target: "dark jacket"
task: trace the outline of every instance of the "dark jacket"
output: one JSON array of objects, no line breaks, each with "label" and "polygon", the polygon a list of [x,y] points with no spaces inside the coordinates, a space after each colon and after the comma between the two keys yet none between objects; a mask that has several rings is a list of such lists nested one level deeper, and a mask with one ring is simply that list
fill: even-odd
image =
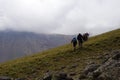
[{"label": "dark jacket", "polygon": [[83,36],[80,34],[78,34],[77,39],[78,41],[83,40]]}]

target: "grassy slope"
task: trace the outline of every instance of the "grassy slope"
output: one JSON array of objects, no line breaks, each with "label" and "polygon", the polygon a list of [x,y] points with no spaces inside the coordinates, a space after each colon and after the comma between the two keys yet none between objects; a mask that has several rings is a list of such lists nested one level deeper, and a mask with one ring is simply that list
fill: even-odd
[{"label": "grassy slope", "polygon": [[[75,51],[72,50],[72,48],[71,44],[70,44],[63,46],[59,47],[40,53],[26,57],[11,61],[10,61],[6,63],[0,64],[0,75],[15,77],[23,77],[33,79],[37,78],[44,75],[42,74],[44,73],[48,70],[53,71],[53,73],[60,72],[58,71],[63,71],[69,73],[74,72],[78,75],[74,76],[75,77],[79,76],[80,73],[84,68],[90,61],[93,61],[97,63],[99,63],[103,60],[97,58],[97,56],[99,56],[103,54],[112,50],[120,49],[120,29],[105,33],[91,38],[86,42],[84,43],[84,47],[80,49],[76,48],[78,49]],[[69,68],[73,65],[74,65],[77,64],[77,67],[75,68]],[[61,67],[66,67],[63,69],[61,69]]]}]

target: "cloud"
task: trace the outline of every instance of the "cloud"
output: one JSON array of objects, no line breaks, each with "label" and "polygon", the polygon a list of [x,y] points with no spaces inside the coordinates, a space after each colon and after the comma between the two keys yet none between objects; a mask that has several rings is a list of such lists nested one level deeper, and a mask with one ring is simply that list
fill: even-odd
[{"label": "cloud", "polygon": [[0,30],[11,29],[21,31],[30,31],[40,33],[52,33],[71,34],[75,34],[81,32],[81,33],[88,32],[92,33],[93,35],[96,34],[97,34],[114,29],[119,28],[120,22],[120,8],[119,10],[120,4],[119,6],[120,2],[119,0],[0,0]]}]

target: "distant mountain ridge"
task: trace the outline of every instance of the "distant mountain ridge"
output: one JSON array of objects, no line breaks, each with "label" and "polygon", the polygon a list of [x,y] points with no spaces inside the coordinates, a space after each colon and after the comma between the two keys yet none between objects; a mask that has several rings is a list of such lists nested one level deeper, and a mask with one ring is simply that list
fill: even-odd
[{"label": "distant mountain ridge", "polygon": [[30,32],[25,32],[9,31],[0,31],[0,62],[2,62],[13,59],[27,55],[34,53],[43,51],[44,50],[59,46],[63,45],[64,44],[69,43],[71,38],[73,37],[69,35],[50,34],[38,34]]}]

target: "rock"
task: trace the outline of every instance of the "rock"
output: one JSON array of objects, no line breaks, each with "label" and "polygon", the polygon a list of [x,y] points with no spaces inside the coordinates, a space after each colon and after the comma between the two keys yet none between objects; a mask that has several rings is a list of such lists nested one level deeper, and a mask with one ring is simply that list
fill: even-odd
[{"label": "rock", "polygon": [[110,54],[108,53],[104,53],[103,55],[97,56],[96,60],[97,59],[101,59],[102,60],[102,64],[103,64],[110,58]]},{"label": "rock", "polygon": [[73,65],[68,68],[71,69],[78,67],[77,66],[79,65],[77,64],[73,64]]},{"label": "rock", "polygon": [[91,61],[87,62],[88,65],[95,64],[95,62]]},{"label": "rock", "polygon": [[42,79],[45,80],[51,80],[52,78],[52,76],[50,75],[46,76]]},{"label": "rock", "polygon": [[110,76],[106,74],[104,74],[100,75],[97,79],[98,80],[116,80],[114,79]]},{"label": "rock", "polygon": [[120,67],[120,62],[117,62],[117,64],[116,62],[114,66],[116,67]]},{"label": "rock", "polygon": [[43,80],[52,80],[52,74],[50,72],[46,72],[48,73],[45,73]]},{"label": "rock", "polygon": [[89,78],[93,77],[93,73],[100,65],[93,63],[92,63],[88,65],[83,71],[79,78],[79,80],[82,80],[89,77]]},{"label": "rock", "polygon": [[54,75],[54,76],[53,80],[74,80],[70,77],[68,77],[66,73],[61,73]]},{"label": "rock", "polygon": [[67,76],[66,80],[74,80],[72,78],[68,77]]},{"label": "rock", "polygon": [[67,76],[67,74],[65,73],[58,73],[54,75],[53,80],[60,80],[64,79],[65,80]]},{"label": "rock", "polygon": [[99,74],[100,76],[102,72],[98,71],[95,72],[94,71],[92,75],[94,79],[98,78]]},{"label": "rock", "polygon": [[108,59],[104,59],[102,62],[102,64],[103,64],[108,61]]},{"label": "rock", "polygon": [[78,62],[82,59],[79,58],[75,60],[77,61],[75,62]]},{"label": "rock", "polygon": [[59,69],[65,69],[67,67],[63,66]]},{"label": "rock", "polygon": [[73,72],[68,75],[70,76],[75,76],[76,74],[77,73]]},{"label": "rock", "polygon": [[16,78],[18,79],[14,79],[17,80],[27,80],[24,78]]},{"label": "rock", "polygon": [[89,72],[92,72],[97,69],[100,65],[96,64],[90,64],[92,65],[88,65],[83,72],[83,73],[87,75]]},{"label": "rock", "polygon": [[59,76],[61,79],[66,79],[67,78],[67,74],[65,73],[60,73]]},{"label": "rock", "polygon": [[112,57],[112,59],[117,60],[119,60],[120,58],[120,53],[119,52],[115,52],[117,53]]},{"label": "rock", "polygon": [[55,58],[52,59],[56,62],[60,61],[59,60],[59,59],[55,57]]},{"label": "rock", "polygon": [[0,76],[0,80],[14,80],[12,78],[5,76]]},{"label": "rock", "polygon": [[79,78],[79,80],[80,80],[84,79],[88,76],[82,73]]}]

